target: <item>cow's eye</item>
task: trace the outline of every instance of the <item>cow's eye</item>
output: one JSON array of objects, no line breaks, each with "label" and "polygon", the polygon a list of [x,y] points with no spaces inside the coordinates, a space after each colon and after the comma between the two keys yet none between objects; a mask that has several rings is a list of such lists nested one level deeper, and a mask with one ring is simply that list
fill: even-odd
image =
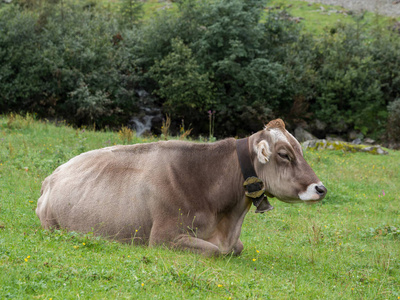
[{"label": "cow's eye", "polygon": [[291,161],[290,156],[286,153],[278,152],[278,155],[283,159],[288,160],[286,161]]}]

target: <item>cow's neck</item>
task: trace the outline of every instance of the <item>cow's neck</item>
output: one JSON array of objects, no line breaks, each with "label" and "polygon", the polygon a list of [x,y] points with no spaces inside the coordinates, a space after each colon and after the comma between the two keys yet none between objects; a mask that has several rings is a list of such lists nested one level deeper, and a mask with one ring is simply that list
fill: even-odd
[{"label": "cow's neck", "polygon": [[236,142],[236,150],[241,170],[244,180],[244,188],[246,196],[252,201],[254,206],[256,206],[256,213],[262,213],[273,209],[273,206],[269,203],[267,198],[265,195],[265,186],[262,180],[258,178],[252,162],[250,149],[249,148],[249,138],[245,138],[243,139],[238,139]]}]

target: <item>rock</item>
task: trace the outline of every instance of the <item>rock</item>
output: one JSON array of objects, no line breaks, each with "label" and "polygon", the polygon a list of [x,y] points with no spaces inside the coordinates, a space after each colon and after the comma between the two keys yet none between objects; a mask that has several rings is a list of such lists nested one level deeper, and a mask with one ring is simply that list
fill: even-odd
[{"label": "rock", "polygon": [[296,23],[300,23],[301,20],[304,20],[304,18],[300,17],[293,17],[289,18],[289,20],[295,22]]},{"label": "rock", "polygon": [[314,123],[315,128],[320,131],[324,131],[326,129],[327,125],[325,122],[321,121],[318,119],[316,119]]},{"label": "rock", "polygon": [[309,140],[302,143],[302,145],[303,149],[314,148],[316,147],[316,143],[318,140],[316,139],[314,140]]},{"label": "rock", "polygon": [[400,143],[394,143],[392,142],[390,143],[386,145],[384,145],[388,148],[393,149],[400,150]]},{"label": "rock", "polygon": [[370,144],[371,145],[375,143],[376,141],[370,138],[365,138],[363,141],[364,144]]},{"label": "rock", "polygon": [[309,140],[302,143],[303,150],[309,149],[312,150],[321,150],[325,149],[334,150],[341,150],[347,152],[364,152],[372,154],[385,155],[390,154],[384,150],[378,145],[366,145],[349,143],[341,141],[328,141],[323,139],[321,140]]},{"label": "rock", "polygon": [[362,152],[367,152],[375,154],[386,155],[389,153],[385,151],[379,146],[368,146],[370,147],[365,147],[359,150]]},{"label": "rock", "polygon": [[327,132],[326,131],[327,127],[328,127],[327,123],[324,122],[318,119],[315,119],[306,125],[308,125],[307,127],[302,125],[303,129],[309,130],[314,135],[318,138],[320,139],[325,138]]},{"label": "rock", "polygon": [[382,148],[378,146],[376,149],[377,153],[381,155],[384,154],[382,155],[387,155],[388,153],[388,152],[383,150]]},{"label": "rock", "polygon": [[347,131],[348,129],[348,124],[344,121],[346,120],[339,120],[339,121],[331,125],[333,131],[339,133],[343,133]]},{"label": "rock", "polygon": [[353,130],[349,132],[348,135],[348,139],[350,140],[354,140],[358,138],[360,138],[360,134],[357,131]]},{"label": "rock", "polygon": [[342,142],[346,141],[342,138],[337,136],[328,135],[327,137],[326,135],[326,140],[329,141],[344,141]]},{"label": "rock", "polygon": [[366,147],[362,149],[362,152],[368,152],[372,151],[373,148],[371,147]]},{"label": "rock", "polygon": [[362,143],[361,139],[359,138],[357,138],[351,142],[352,144],[357,145],[361,145]]},{"label": "rock", "polygon": [[312,135],[312,134],[300,127],[297,127],[294,131],[294,135],[299,142],[303,142],[309,140],[315,140],[316,138],[316,137]]}]

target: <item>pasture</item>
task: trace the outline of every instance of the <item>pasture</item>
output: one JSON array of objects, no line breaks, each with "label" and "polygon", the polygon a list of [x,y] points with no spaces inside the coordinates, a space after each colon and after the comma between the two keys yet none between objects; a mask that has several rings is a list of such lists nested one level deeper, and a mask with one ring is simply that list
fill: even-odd
[{"label": "pasture", "polygon": [[[84,235],[72,232],[43,230],[34,210],[40,193],[41,183],[56,167],[76,155],[89,150],[127,142],[123,134],[80,129],[35,120],[30,116],[0,116],[0,298],[33,299],[400,299],[400,151],[392,151],[386,156],[325,150],[305,153],[306,159],[329,190],[322,203],[314,205],[290,205],[274,199],[269,199],[275,209],[265,214],[254,214],[253,207],[245,218],[241,236],[245,249],[240,257],[205,258],[195,254],[161,248],[134,247],[110,241],[88,234]],[[141,139],[135,137],[129,142],[136,143],[155,141],[156,137]]]}]

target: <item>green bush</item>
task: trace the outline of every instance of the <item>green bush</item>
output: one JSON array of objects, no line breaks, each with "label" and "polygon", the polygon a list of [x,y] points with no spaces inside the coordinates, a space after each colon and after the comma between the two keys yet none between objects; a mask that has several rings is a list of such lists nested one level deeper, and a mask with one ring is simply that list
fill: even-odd
[{"label": "green bush", "polygon": [[347,26],[337,33],[331,34],[327,34],[317,43],[318,51],[322,52],[324,56],[324,60],[318,72],[319,81],[315,105],[313,108],[315,112],[315,116],[320,119],[327,120],[332,131],[343,132],[354,128],[359,130],[364,134],[370,133],[376,130],[376,122],[385,119],[385,109],[384,96],[379,79],[375,74],[374,63],[367,45],[367,37],[361,34],[355,27]]},{"label": "green bush", "polygon": [[400,99],[396,99],[396,100],[389,104],[387,110],[388,108],[388,120],[387,127],[388,141],[393,143],[400,143]]},{"label": "green bush", "polygon": [[[138,1],[122,1],[115,11],[98,7],[94,1],[54,1],[20,0],[18,5],[0,3],[0,111],[34,112],[43,117],[61,117],[77,125],[89,124],[119,126],[125,124],[141,105],[157,105],[177,123],[182,121],[193,126],[195,134],[209,134],[209,111],[214,112],[215,136],[242,135],[258,130],[271,118],[281,117],[293,124],[313,123],[318,118],[326,123],[325,132],[344,134],[354,129],[377,138],[381,137],[387,128],[389,106],[400,94],[400,37],[380,25],[365,28],[361,14],[354,25],[339,24],[319,37],[304,33],[285,11],[265,14],[263,9],[265,4],[262,0],[176,1],[176,9],[159,12],[155,17],[140,24],[141,6]],[[139,103],[136,90],[144,90],[151,94],[146,103]]]},{"label": "green bush", "polygon": [[82,8],[70,2],[63,7],[51,5],[45,6],[40,14],[30,10],[22,10],[19,6],[9,5],[1,9],[2,37],[1,36],[0,68],[2,76],[0,87],[0,105],[2,110],[33,111],[42,116],[61,116],[79,125],[95,122],[99,125],[116,124],[127,119],[135,108],[136,102],[134,90],[135,70],[131,60],[131,53],[127,50],[117,22],[110,14]]},{"label": "green bush", "polygon": [[213,86],[209,79],[208,74],[201,74],[197,62],[193,59],[191,50],[178,39],[172,40],[172,51],[160,61],[156,61],[150,70],[150,74],[157,82],[159,86],[154,92],[165,100],[163,105],[165,110],[168,114],[176,117],[187,118],[192,121],[201,121],[200,116],[206,112],[207,108],[212,105],[213,95]]},{"label": "green bush", "polygon": [[42,61],[41,54],[38,48],[42,41],[41,37],[37,35],[36,28],[38,14],[28,11],[19,11],[16,6],[8,5],[0,8],[0,103],[0,107],[2,111],[13,110],[11,109],[23,110],[38,102],[42,96],[43,86],[49,86],[43,79],[48,73],[48,65]]},{"label": "green bush", "polygon": [[[286,87],[287,83],[287,72],[268,50],[283,46],[288,41],[287,34],[279,34],[261,22],[263,1],[190,1],[181,1],[176,12],[164,12],[143,27],[141,32],[143,36],[136,57],[146,57],[141,62],[142,69],[151,69],[154,63],[153,71],[157,70],[157,75],[152,77],[156,82],[158,96],[162,96],[165,111],[170,111],[171,96],[176,106],[177,99],[187,107],[188,97],[181,95],[172,95],[174,88],[179,85],[185,89],[184,94],[193,96],[192,109],[184,110],[171,117],[179,118],[183,117],[190,123],[194,123],[205,131],[208,118],[205,110],[215,110],[215,133],[219,136],[241,134],[260,129],[267,120],[273,116],[273,112],[278,115],[281,109],[285,110],[287,104],[292,99]],[[186,64],[181,64],[171,40],[179,39],[190,51],[190,57],[186,58]],[[190,63],[195,79],[189,77],[187,68]],[[174,86],[168,86],[169,96],[165,93],[168,83],[173,77]],[[283,23],[288,21],[272,18],[270,22]],[[213,86],[212,91],[207,91],[199,86]],[[165,70],[165,62],[168,61],[170,68]],[[160,64],[163,64],[164,71],[160,72]],[[171,61],[173,56],[176,67]],[[275,25],[278,28],[289,27]],[[189,94],[187,89],[193,89]],[[187,80],[184,85],[182,80]],[[202,118],[203,124],[199,123]]]}]

